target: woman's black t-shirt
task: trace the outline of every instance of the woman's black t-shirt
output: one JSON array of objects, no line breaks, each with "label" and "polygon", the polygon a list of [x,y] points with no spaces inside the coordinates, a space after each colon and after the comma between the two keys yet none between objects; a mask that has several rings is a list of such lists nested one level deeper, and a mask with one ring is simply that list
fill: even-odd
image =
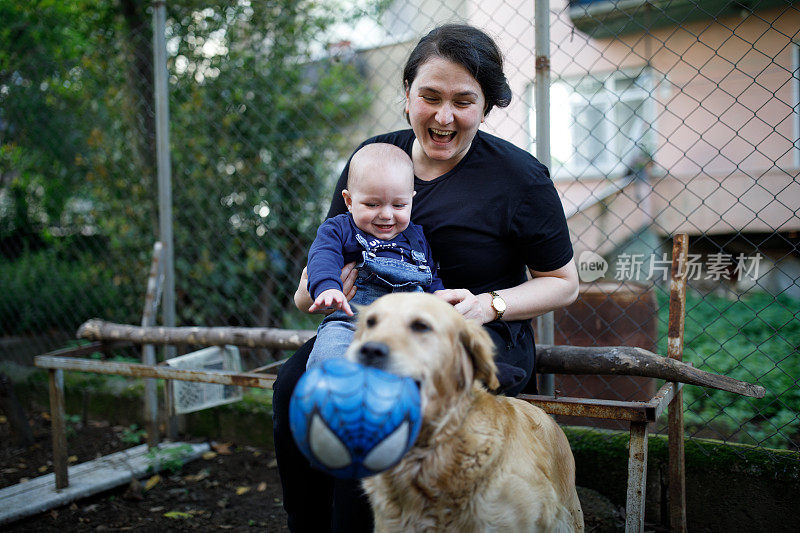
[{"label": "woman's black t-shirt", "polygon": [[[526,281],[525,266],[537,271],[551,271],[566,265],[574,257],[561,201],[545,167],[530,154],[508,142],[479,130],[468,152],[456,166],[445,174],[429,181],[416,178],[411,218],[413,222],[422,226],[439,268],[439,274],[446,288],[466,288],[475,294],[512,287]],[[414,135],[410,129],[372,137],[361,145],[380,142],[396,145],[411,155]],[[340,192],[346,187],[349,160],[338,181],[328,217],[347,212]]]}]

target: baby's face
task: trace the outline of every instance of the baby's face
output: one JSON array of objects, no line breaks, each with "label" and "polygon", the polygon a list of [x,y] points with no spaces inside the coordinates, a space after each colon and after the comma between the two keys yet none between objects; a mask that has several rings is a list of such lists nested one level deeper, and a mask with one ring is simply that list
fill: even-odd
[{"label": "baby's face", "polygon": [[409,180],[407,167],[397,166],[382,169],[380,174],[359,177],[353,189],[343,191],[344,199],[357,227],[366,233],[383,240],[390,240],[407,228],[409,224],[412,204],[413,190],[413,180]]}]

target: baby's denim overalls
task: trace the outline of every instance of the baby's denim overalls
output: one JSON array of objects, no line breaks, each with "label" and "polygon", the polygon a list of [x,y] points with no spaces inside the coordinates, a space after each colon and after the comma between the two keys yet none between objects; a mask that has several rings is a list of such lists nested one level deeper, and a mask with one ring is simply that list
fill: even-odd
[{"label": "baby's denim overalls", "polygon": [[[432,273],[425,256],[421,241],[409,234],[411,262],[375,255],[382,247],[379,240],[373,238],[368,241],[364,236],[357,234],[356,239],[363,248],[362,259],[356,266],[358,274],[355,284],[358,289],[349,304],[356,307],[368,305],[381,296],[394,292],[422,292],[424,287],[432,283]],[[317,330],[317,337],[308,361],[307,368],[320,365],[324,360],[343,357],[354,336],[356,316],[349,317],[344,311],[336,310],[324,319]]]}]

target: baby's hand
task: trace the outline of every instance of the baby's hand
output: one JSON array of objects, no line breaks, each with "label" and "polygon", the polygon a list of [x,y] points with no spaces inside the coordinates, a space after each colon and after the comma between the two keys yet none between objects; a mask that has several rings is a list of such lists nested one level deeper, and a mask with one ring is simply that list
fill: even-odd
[{"label": "baby's hand", "polygon": [[354,316],[347,299],[343,293],[343,292],[337,289],[328,289],[319,294],[319,295],[314,302],[309,308],[309,312],[314,312],[322,309],[331,308],[344,311],[349,316]]}]

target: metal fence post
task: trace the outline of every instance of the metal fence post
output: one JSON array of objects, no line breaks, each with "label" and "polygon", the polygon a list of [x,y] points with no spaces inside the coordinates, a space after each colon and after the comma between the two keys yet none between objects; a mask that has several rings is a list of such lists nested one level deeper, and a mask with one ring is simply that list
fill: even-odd
[{"label": "metal fence post", "polygon": [[[534,85],[535,97],[536,129],[536,158],[549,169],[551,164],[550,145],[550,100],[549,96],[550,86],[550,61],[549,0],[535,0],[535,18],[534,22],[535,42],[535,81]],[[537,331],[539,343],[554,345],[554,312],[549,312],[537,318]],[[554,376],[550,374],[542,374],[539,378],[539,394],[554,395]]]},{"label": "metal fence post", "polygon": [[[167,60],[165,34],[166,17],[165,0],[156,0],[154,4],[153,19],[154,77],[155,91],[156,139],[159,207],[159,222],[160,240],[163,246],[164,284],[162,317],[164,326],[175,326],[175,294],[174,253],[172,219],[171,168],[171,158],[169,148],[169,117]],[[167,358],[174,356],[175,351],[174,347],[167,347]]]},{"label": "metal fence post", "polygon": [[[684,421],[683,412],[683,390],[679,390],[669,405],[668,414],[669,470],[669,501],[670,531],[683,532],[687,531],[685,489]],[[688,253],[688,234],[679,234],[674,237],[672,253],[672,275],[670,285],[668,340],[668,357],[682,361],[685,318],[687,274],[686,261]]]},{"label": "metal fence post", "polygon": [[632,422],[630,432],[627,497],[626,502],[626,520],[625,533],[641,533],[644,529],[648,448],[648,422]]}]

